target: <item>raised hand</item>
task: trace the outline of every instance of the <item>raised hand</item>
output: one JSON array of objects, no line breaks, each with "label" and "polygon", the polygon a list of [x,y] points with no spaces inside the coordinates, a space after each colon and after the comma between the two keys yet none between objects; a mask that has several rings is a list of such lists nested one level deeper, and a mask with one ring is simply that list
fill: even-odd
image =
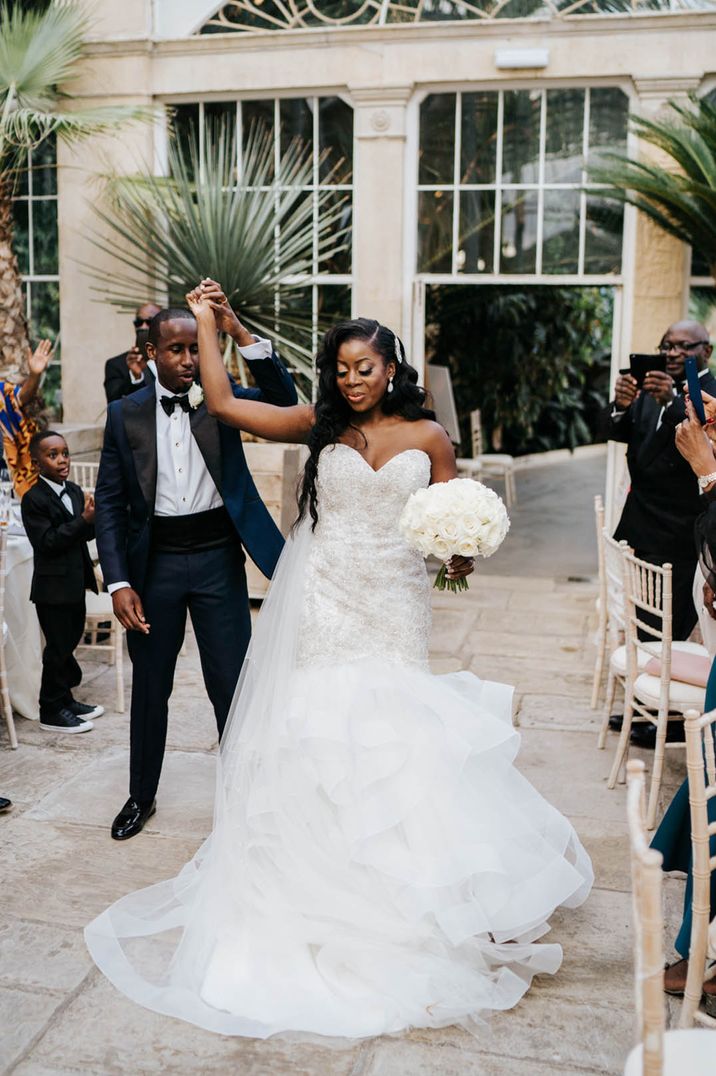
[{"label": "raised hand", "polygon": [[716,470],[716,461],[712,445],[698,419],[692,402],[687,398],[686,403],[687,418],[676,427],[675,434],[675,443],[678,450],[691,466],[697,475],[706,475]]},{"label": "raised hand", "polygon": [[617,408],[625,411],[638,396],[638,386],[635,378],[628,374],[622,374],[617,379],[615,389],[615,403]]},{"label": "raised hand", "polygon": [[34,352],[28,353],[28,368],[31,375],[39,378],[45,371],[51,359],[53,348],[51,341],[48,338],[40,342]]},{"label": "raised hand", "polygon": [[220,284],[210,278],[204,278],[198,288],[203,298],[209,301],[213,310],[218,330],[225,333],[232,333],[240,323],[238,317],[231,307]]},{"label": "raised hand", "polygon": [[674,400],[674,394],[675,384],[672,378],[666,373],[662,371],[650,371],[645,376],[643,385],[644,391],[650,394],[658,404],[665,406]]},{"label": "raised hand", "polygon": [[210,300],[204,296],[200,286],[198,286],[184,296],[190,310],[198,320],[206,318],[209,313],[214,317],[212,306]]},{"label": "raised hand", "polygon": [[127,353],[126,358],[127,367],[131,375],[136,379],[142,377],[145,371],[147,364],[146,359],[136,345],[133,345]]},{"label": "raised hand", "polygon": [[254,338],[242,324],[237,314],[231,306],[220,284],[210,278],[204,278],[199,285],[199,289],[203,297],[209,300],[216,320],[217,330],[231,336],[241,346],[249,346],[254,343]]}]

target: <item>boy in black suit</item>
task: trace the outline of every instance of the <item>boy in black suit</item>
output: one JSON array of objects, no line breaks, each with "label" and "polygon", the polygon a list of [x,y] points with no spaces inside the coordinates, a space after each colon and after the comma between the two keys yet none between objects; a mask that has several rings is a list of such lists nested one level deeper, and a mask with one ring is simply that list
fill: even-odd
[{"label": "boy in black suit", "polygon": [[100,716],[104,711],[102,707],[77,702],[72,695],[72,689],[81,683],[82,673],[73,653],[83,636],[85,617],[85,589],[98,591],[87,546],[94,533],[94,498],[68,479],[70,458],[67,443],[61,435],[50,429],[35,434],[29,447],[40,474],[38,481],[23,497],[21,504],[23,522],[34,551],[34,569],[30,599],[34,602],[45,640],[39,704],[41,728],[52,732],[77,733],[93,729],[91,718]]}]

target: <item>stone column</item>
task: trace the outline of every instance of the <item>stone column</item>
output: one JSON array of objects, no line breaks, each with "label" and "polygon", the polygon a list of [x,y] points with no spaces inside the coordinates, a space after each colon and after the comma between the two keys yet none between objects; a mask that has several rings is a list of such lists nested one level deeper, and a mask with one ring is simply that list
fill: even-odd
[{"label": "stone column", "polygon": [[354,153],[353,310],[357,316],[373,317],[400,332],[408,321],[409,312],[403,310],[403,272],[404,204],[406,181],[406,107],[412,93],[412,85],[349,88],[354,109],[355,149]]},{"label": "stone column", "polygon": [[[105,399],[103,387],[104,365],[106,359],[128,349],[134,341],[133,313],[119,311],[100,293],[104,271],[123,271],[118,260],[95,246],[92,238],[103,240],[111,251],[119,248],[118,240],[93,212],[93,205],[101,204],[102,184],[96,173],[113,170],[119,173],[130,173],[140,170],[143,161],[151,167],[153,155],[153,129],[150,123],[134,123],[122,129],[121,135],[93,138],[75,147],[58,146],[58,201],[63,420],[70,424],[96,424],[104,422]],[[148,284],[147,299],[152,297]]]},{"label": "stone column", "polygon": [[[686,245],[668,235],[643,214],[637,212],[633,242],[626,258],[625,288],[632,294],[623,339],[626,351],[652,352],[661,335],[670,324],[687,315],[689,287],[690,252]],[[635,79],[638,96],[638,112],[649,118],[655,118],[667,111],[668,99],[683,98],[698,86],[699,79],[666,79]],[[637,151],[643,160],[669,166],[670,158],[654,146],[640,140]]]}]

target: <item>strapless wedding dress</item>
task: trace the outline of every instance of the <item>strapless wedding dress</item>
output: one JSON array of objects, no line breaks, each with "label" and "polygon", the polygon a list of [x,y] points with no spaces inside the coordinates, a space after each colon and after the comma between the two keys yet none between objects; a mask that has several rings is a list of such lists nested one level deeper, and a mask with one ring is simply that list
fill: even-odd
[{"label": "strapless wedding dress", "polygon": [[301,526],[287,544],[252,641],[219,758],[214,832],[178,877],[124,897],[86,928],[87,943],[98,966],[128,996],[148,1007],[225,1034],[264,1037],[282,1032],[353,1038],[459,1023],[474,1031],[490,1011],[514,1007],[536,974],[558,970],[561,947],[541,941],[556,906],[576,906],[587,897],[593,881],[591,863],[572,827],[513,767],[520,739],[512,724],[512,688],[462,673],[434,677],[429,671],[430,589],[424,561],[399,535],[398,519],[409,495],[430,481],[430,459],[420,450],[403,451],[375,472],[352,448],[339,444],[323,450],[318,470],[318,527]]}]

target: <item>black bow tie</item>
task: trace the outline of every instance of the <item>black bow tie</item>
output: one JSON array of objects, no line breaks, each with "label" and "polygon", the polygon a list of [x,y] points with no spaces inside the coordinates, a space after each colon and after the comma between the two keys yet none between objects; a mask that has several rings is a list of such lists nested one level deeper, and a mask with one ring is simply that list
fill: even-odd
[{"label": "black bow tie", "polygon": [[161,396],[160,401],[161,405],[168,416],[172,415],[177,404],[183,411],[188,412],[191,410],[187,394],[182,396]]}]

